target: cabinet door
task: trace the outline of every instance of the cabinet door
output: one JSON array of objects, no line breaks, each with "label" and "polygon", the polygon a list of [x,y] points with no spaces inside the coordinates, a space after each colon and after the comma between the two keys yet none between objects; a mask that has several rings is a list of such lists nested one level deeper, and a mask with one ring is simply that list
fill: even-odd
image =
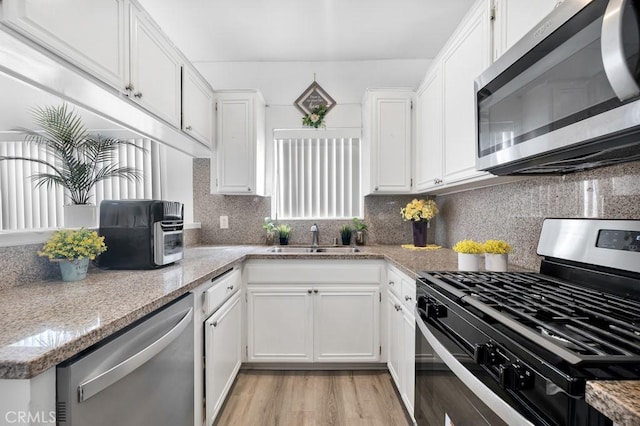
[{"label": "cabinet door", "polygon": [[182,77],[182,112],[183,114],[182,127],[185,132],[207,145],[211,145],[212,135],[213,109],[213,94],[207,83],[193,70],[188,66],[184,66]]},{"label": "cabinet door", "polygon": [[253,139],[254,130],[253,125],[254,113],[253,115],[254,101],[250,98],[241,98],[235,99],[219,98],[217,102],[217,154],[218,158],[217,193],[236,194],[250,194],[255,188],[255,143]]},{"label": "cabinet door", "polygon": [[205,381],[206,387],[206,425],[211,425],[220,409],[241,365],[241,345],[242,325],[241,292],[236,292],[215,314],[205,321],[205,355],[206,377]]},{"label": "cabinet door", "polygon": [[371,121],[371,128],[369,133],[372,153],[372,166],[372,193],[406,193],[411,191],[412,181],[411,141],[412,135],[412,122],[411,118],[412,94],[408,92],[383,92],[375,94],[371,106],[373,114]]},{"label": "cabinet door", "polygon": [[495,0],[494,41],[494,52],[493,56],[494,60],[503,54],[544,18],[547,14],[551,12],[557,4],[559,0],[537,0],[534,2],[530,0]]},{"label": "cabinet door", "polygon": [[400,360],[401,343],[402,335],[402,322],[401,304],[394,294],[390,291],[387,292],[387,313],[388,317],[387,326],[388,368],[394,380],[399,391],[401,391]]},{"label": "cabinet door", "polygon": [[425,80],[417,95],[416,122],[416,137],[415,142],[416,152],[414,165],[416,184],[416,191],[421,192],[442,185],[443,161],[443,93],[442,74],[440,64],[436,64]]},{"label": "cabinet door", "polygon": [[402,312],[401,319],[402,317],[402,341],[400,373],[403,378],[399,381],[402,383],[401,396],[411,417],[414,418],[415,370],[415,318],[413,313],[405,308]]},{"label": "cabinet door", "polygon": [[59,0],[55,1],[45,0],[3,0],[2,5],[4,18],[8,24],[39,43],[44,45],[64,58],[120,90],[124,90],[128,74],[127,40],[128,30],[127,26],[126,7],[124,0]]},{"label": "cabinet door", "polygon": [[315,362],[338,362],[377,361],[380,357],[379,334],[379,286],[351,287],[323,289],[314,289],[314,342]]},{"label": "cabinet door", "polygon": [[300,362],[313,362],[313,320],[312,291],[310,287],[292,285],[284,287],[257,286],[248,288],[248,343],[248,361],[273,362],[289,361]]},{"label": "cabinet door", "polygon": [[130,47],[131,86],[130,96],[144,108],[178,128],[180,127],[181,107],[180,85],[181,79],[181,62],[173,48],[144,13],[131,4],[131,24]]},{"label": "cabinet door", "polygon": [[445,159],[444,168],[444,177],[446,182],[454,182],[486,174],[475,170],[476,152],[476,132],[475,95],[474,80],[489,64],[489,20],[488,9],[483,2],[477,8],[475,12],[463,26],[460,31],[443,57],[442,70],[444,81],[444,155]]}]

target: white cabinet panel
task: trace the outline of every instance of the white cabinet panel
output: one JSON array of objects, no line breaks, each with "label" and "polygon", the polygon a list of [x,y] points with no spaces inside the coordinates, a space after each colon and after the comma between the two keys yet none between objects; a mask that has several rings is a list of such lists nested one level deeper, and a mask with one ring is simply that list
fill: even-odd
[{"label": "white cabinet panel", "polygon": [[438,62],[427,75],[424,82],[417,93],[415,155],[415,162],[414,166],[415,174],[416,191],[421,192],[442,185],[443,163],[443,109],[444,105],[443,92],[443,83],[441,66]]},{"label": "white cabinet panel", "polygon": [[470,17],[457,35],[452,44],[444,55],[442,61],[444,84],[445,105],[444,110],[444,179],[449,182],[453,182],[484,174],[475,170],[476,147],[475,120],[475,95],[474,80],[489,65],[489,22],[488,9],[487,5],[480,5]]},{"label": "white cabinet panel", "polygon": [[184,65],[182,75],[182,129],[188,134],[209,146],[211,145],[212,137],[213,109],[213,92],[205,81],[188,65]]},{"label": "white cabinet panel", "polygon": [[315,361],[321,362],[326,361],[375,361],[379,359],[379,286],[373,287],[347,287],[339,289],[326,289],[320,288],[314,295],[314,343]]},{"label": "white cabinet panel", "polygon": [[399,301],[390,290],[387,294],[387,348],[388,368],[399,390],[402,389],[400,385],[401,381],[400,372],[401,340],[403,336],[401,332],[402,328],[402,320],[401,305]]},{"label": "white cabinet panel", "polygon": [[407,193],[411,191],[412,183],[412,110],[413,92],[405,90],[387,90],[369,89],[365,95],[364,108],[364,132],[366,154],[364,158],[369,160],[364,169],[368,175],[364,182],[368,184],[364,191],[368,193]]},{"label": "white cabinet panel", "polygon": [[56,0],[3,0],[2,5],[4,17],[9,25],[45,46],[62,57],[120,90],[124,89],[128,76],[128,66],[127,46],[128,30],[127,3],[123,0]]},{"label": "white cabinet panel", "polygon": [[494,39],[494,51],[493,58],[496,59],[502,55],[545,17],[549,13],[552,11],[559,1],[557,0],[495,0]]},{"label": "white cabinet panel", "polygon": [[312,296],[310,287],[292,286],[283,287],[270,287],[266,286],[258,288],[250,287],[248,291],[248,360],[265,362],[272,361],[284,361],[307,362],[313,361],[313,319]]},{"label": "white cabinet panel", "polygon": [[264,157],[265,149],[265,105],[261,95],[255,91],[238,91],[236,92],[220,92],[216,93],[217,115],[217,148],[217,166],[216,181],[212,186],[214,192],[225,194],[254,195],[264,195],[265,183],[265,161]]},{"label": "white cabinet panel", "polygon": [[180,86],[181,76],[181,62],[174,49],[151,22],[145,13],[132,4],[131,9],[130,64],[131,69],[130,74],[130,97],[151,112],[179,128],[181,115],[181,90]]},{"label": "white cabinet panel", "polygon": [[402,353],[400,369],[402,388],[401,396],[410,415],[414,418],[415,392],[415,317],[413,312],[404,307],[402,315]]},{"label": "white cabinet panel", "polygon": [[242,317],[241,292],[236,292],[216,313],[205,322],[205,353],[206,377],[205,381],[206,387],[206,425],[212,425],[241,366],[241,355]]}]

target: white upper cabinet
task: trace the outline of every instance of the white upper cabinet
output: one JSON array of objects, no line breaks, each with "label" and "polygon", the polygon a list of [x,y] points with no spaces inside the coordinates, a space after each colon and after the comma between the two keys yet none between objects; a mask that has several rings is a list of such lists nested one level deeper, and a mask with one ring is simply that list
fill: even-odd
[{"label": "white upper cabinet", "polygon": [[363,127],[365,152],[364,159],[364,171],[365,193],[379,194],[388,193],[407,193],[411,191],[412,185],[412,106],[414,94],[411,90],[395,89],[368,89],[365,95],[363,113]]},{"label": "white upper cabinet", "polygon": [[130,61],[130,83],[127,87],[132,99],[151,112],[175,126],[180,128],[181,110],[181,90],[180,86],[181,78],[181,60],[174,48],[164,37],[144,11],[140,9],[132,3],[131,8]]},{"label": "white upper cabinet", "polygon": [[128,35],[128,2],[124,0],[59,0],[55,1],[45,0],[2,0],[3,18],[7,24],[36,41],[64,59],[113,86],[122,90],[127,83],[129,67],[127,51]]},{"label": "white upper cabinet", "polygon": [[212,138],[213,106],[213,92],[209,86],[191,66],[186,63],[183,67],[182,80],[182,129],[188,134],[207,145],[211,145]]},{"label": "white upper cabinet", "polygon": [[245,90],[247,91],[222,91],[216,93],[217,118],[216,123],[217,130],[216,147],[217,163],[215,179],[211,186],[213,192],[224,194],[257,195],[264,195],[265,185],[265,104],[261,94],[257,91]]},{"label": "white upper cabinet", "polygon": [[476,4],[464,23],[458,29],[451,42],[442,57],[442,68],[444,88],[444,179],[446,183],[459,181],[478,176],[485,173],[476,171],[475,165],[476,155],[476,133],[475,94],[474,79],[483,72],[490,63],[490,9],[485,1]]},{"label": "white upper cabinet", "polygon": [[422,192],[442,185],[443,161],[443,111],[444,103],[441,64],[438,63],[431,69],[416,94],[416,128],[414,168],[415,172],[415,192]]},{"label": "white upper cabinet", "polygon": [[519,40],[548,14],[552,11],[559,1],[557,0],[495,0],[494,40],[493,53],[493,58],[496,59],[503,54]]}]

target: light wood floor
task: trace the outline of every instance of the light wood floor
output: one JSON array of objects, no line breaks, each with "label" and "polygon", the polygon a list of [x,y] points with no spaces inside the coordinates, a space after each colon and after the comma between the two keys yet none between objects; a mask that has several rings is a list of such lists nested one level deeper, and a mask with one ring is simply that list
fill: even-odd
[{"label": "light wood floor", "polygon": [[384,371],[241,371],[215,424],[219,426],[318,426],[332,425],[359,426],[381,426],[408,425],[404,410],[394,388],[389,373]]}]

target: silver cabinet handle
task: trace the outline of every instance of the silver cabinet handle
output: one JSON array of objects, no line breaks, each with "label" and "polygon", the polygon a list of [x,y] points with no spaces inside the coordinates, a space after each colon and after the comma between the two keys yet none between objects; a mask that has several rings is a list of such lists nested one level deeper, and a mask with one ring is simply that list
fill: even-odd
[{"label": "silver cabinet handle", "polygon": [[135,94],[134,92],[134,97],[139,98],[139,99],[143,97],[141,96],[143,96],[141,92],[136,92]]},{"label": "silver cabinet handle", "polygon": [[231,285],[227,287],[227,290],[232,290],[235,288],[233,287],[235,286]]},{"label": "silver cabinet handle", "polygon": [[394,281],[390,281],[387,283],[391,286],[394,286],[395,285]]},{"label": "silver cabinet handle", "polygon": [[248,192],[251,192],[251,187],[248,187]]},{"label": "silver cabinet handle", "polygon": [[125,85],[125,90],[130,92],[131,91],[135,88],[134,87],[132,83],[129,83],[126,87]]},{"label": "silver cabinet handle", "polygon": [[193,308],[191,308],[175,326],[160,338],[148,346],[137,353],[101,374],[85,381],[78,386],[78,401],[82,402],[90,398],[123,378],[153,358],[175,340],[187,327],[191,321],[193,316]]},{"label": "silver cabinet handle", "polygon": [[606,75],[617,97],[622,101],[637,96],[640,92],[640,87],[628,67],[624,51],[623,29],[622,29],[625,6],[628,0],[610,0],[605,12],[601,34],[601,47],[603,63]]},{"label": "silver cabinet handle", "polygon": [[411,299],[413,298],[407,295],[405,297],[405,301],[413,300]]},{"label": "silver cabinet handle", "polygon": [[397,310],[395,311],[399,311],[403,308],[399,305],[398,304],[394,305],[394,308]]},{"label": "silver cabinet handle", "polygon": [[316,295],[318,293],[318,289],[314,289],[313,291]]},{"label": "silver cabinet handle", "polygon": [[312,294],[312,290],[310,289],[307,290],[308,294]]},{"label": "silver cabinet handle", "polygon": [[186,126],[185,129],[189,131],[192,130],[192,126],[190,125]]},{"label": "silver cabinet handle", "polygon": [[210,326],[217,327],[218,323],[218,321],[213,321],[215,322],[210,323]]}]

